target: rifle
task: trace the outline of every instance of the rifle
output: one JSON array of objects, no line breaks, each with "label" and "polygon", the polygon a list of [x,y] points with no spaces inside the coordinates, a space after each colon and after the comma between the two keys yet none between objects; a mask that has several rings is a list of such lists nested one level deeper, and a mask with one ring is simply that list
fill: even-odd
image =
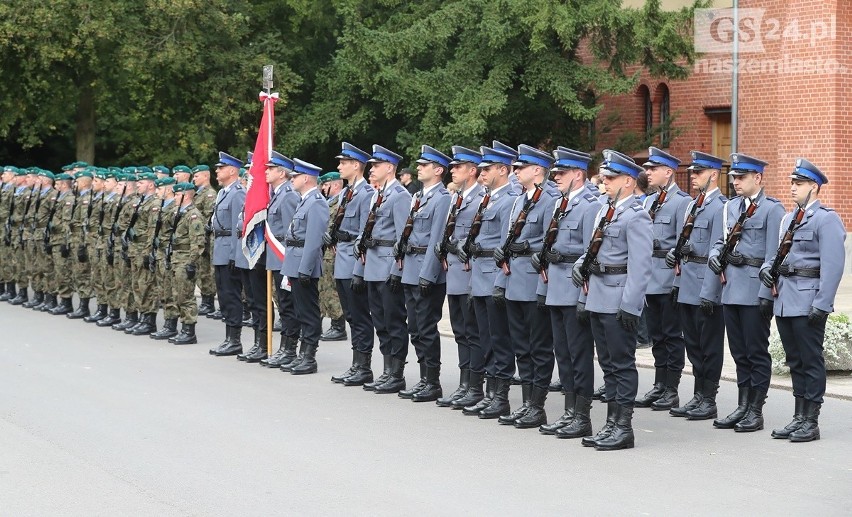
[{"label": "rifle", "polygon": [[135,242],[136,238],[136,235],[134,227],[139,215],[139,209],[145,200],[143,196],[136,205],[127,229],[122,237],[122,258],[129,267],[130,263],[130,259],[128,253],[130,242]]},{"label": "rifle", "polygon": [[674,175],[672,175],[666,185],[661,191],[658,196],[652,204],[649,213],[651,220],[654,221],[656,213],[662,208],[666,201],[668,192],[670,187],[674,180]]},{"label": "rifle", "polygon": [[21,248],[24,246],[23,237],[24,228],[25,224],[24,223],[30,208],[32,201],[32,196],[35,191],[36,185],[33,185],[30,190],[30,193],[22,215],[21,222],[20,226],[18,230],[18,241]]},{"label": "rifle", "polygon": [[93,206],[94,189],[92,188],[90,191],[88,207],[87,207],[85,219],[82,225],[82,231],[83,233],[81,243],[78,247],[77,255],[79,261],[84,262],[88,260],[87,255],[87,242],[89,230],[89,222],[91,217]]},{"label": "rifle", "polygon": [[105,209],[107,198],[107,194],[102,194],[102,199],[101,206],[99,211],[98,224],[98,236],[101,237],[103,236],[103,223],[105,215]]},{"label": "rifle", "polygon": [[151,247],[151,251],[149,255],[148,268],[152,273],[156,273],[156,255],[160,245],[159,235],[162,225],[162,214],[166,199],[164,197],[161,202],[160,209],[155,224],[154,232]]},{"label": "rifle", "polygon": [[107,261],[108,265],[114,265],[114,256],[115,238],[118,232],[117,223],[121,210],[125,202],[125,197],[127,186],[127,184],[125,183],[114,213],[109,236],[107,240]]},{"label": "rifle", "polygon": [[5,228],[4,243],[6,247],[11,246],[12,242],[12,217],[14,210],[16,197],[14,191],[16,187],[13,187],[12,197],[10,203],[9,214],[5,223]]},{"label": "rifle", "polygon": [[[164,266],[166,270],[171,270],[171,258],[173,250],[174,239],[177,226],[180,220],[182,213],[178,203],[177,209],[170,228],[171,229],[169,240],[165,252]],[[183,199],[183,194],[181,194],[181,203]]]},{"label": "rifle", "polygon": [[34,233],[36,229],[37,224],[38,212],[39,211],[42,198],[43,197],[40,190],[37,193],[37,197],[33,215],[32,216],[32,220],[30,224],[30,230]]},{"label": "rifle", "polygon": [[331,228],[329,230],[329,234],[331,238],[331,242],[330,247],[334,248],[338,242],[338,238],[337,234],[342,224],[346,207],[351,200],[354,194],[354,190],[351,186],[347,186],[347,190],[346,195],[342,196],[341,201],[337,208]]},{"label": "rifle", "polygon": [[457,217],[458,212],[464,199],[463,194],[466,186],[463,182],[456,193],[456,201],[451,208],[445,227],[441,241],[439,245],[438,258],[443,267],[444,271],[448,270],[447,256],[449,251],[449,245],[455,230]]},{"label": "rifle", "polygon": [[690,238],[694,225],[695,220],[697,216],[697,210],[703,206],[706,196],[706,192],[713,177],[711,176],[703,187],[699,189],[699,194],[694,201],[689,214],[685,221],[678,240],[674,249],[674,254],[676,262],[674,268],[676,276],[680,276],[681,272],[680,263],[684,255],[683,250]]},{"label": "rifle", "polygon": [[414,218],[420,207],[423,193],[423,189],[415,196],[415,200],[408,217],[397,246],[397,252],[395,255],[395,259],[399,270],[403,270],[403,264],[406,248],[413,229]]},{"label": "rifle", "polygon": [[736,224],[732,227],[722,248],[719,254],[719,259],[723,270],[719,274],[722,285],[726,284],[726,279],[724,270],[728,263],[728,255],[734,250],[740,239],[745,221],[753,215],[758,207],[756,200],[764,190],[761,187],[761,191],[752,199],[749,207],[741,213]]},{"label": "rifle", "polygon": [[770,274],[773,280],[772,293],[773,297],[778,297],[777,282],[780,276],[780,269],[781,265],[791,250],[793,243],[793,235],[798,225],[800,225],[805,214],[805,210],[811,197],[810,191],[804,203],[798,206],[784,235],[780,242],[779,247],[773,260],[770,270]]},{"label": "rifle", "polygon": [[52,221],[58,206],[60,203],[61,195],[59,195],[51,208],[48,218],[43,237],[43,248],[46,254],[49,254],[51,248],[50,241],[52,229],[53,228]]},{"label": "rifle", "polygon": [[540,274],[544,283],[548,283],[547,269],[549,264],[549,255],[556,240],[558,234],[560,221],[564,216],[567,209],[570,194],[572,190],[574,181],[572,180],[568,187],[567,191],[563,194],[561,200],[554,213],[544,239],[542,250],[540,253],[539,263],[541,269]]},{"label": "rifle", "polygon": [[586,251],[584,259],[580,269],[584,280],[583,285],[583,293],[588,295],[588,282],[591,272],[591,265],[595,262],[604,238],[604,231],[614,218],[616,205],[620,197],[621,189],[619,189],[613,199],[609,202],[607,210],[604,216],[600,220],[593,234],[588,247]]},{"label": "rifle", "polygon": [[387,185],[387,180],[384,186],[377,194],[376,200],[371,209],[363,230],[355,248],[355,253],[357,257],[360,257],[363,265],[366,261],[367,241],[372,239],[372,233],[376,222],[377,212],[383,202],[384,192]]},{"label": "rifle", "polygon": [[511,227],[505,243],[502,248],[503,260],[496,263],[498,267],[502,267],[506,275],[511,274],[509,264],[510,252],[510,247],[514,244],[521,233],[526,223],[526,219],[529,213],[534,207],[539,200],[543,192],[542,184],[535,184],[535,189],[531,198],[527,198],[522,209],[513,223]]},{"label": "rifle", "polygon": [[481,230],[483,214],[490,201],[490,194],[491,190],[489,187],[485,187],[485,192],[482,200],[472,221],[470,229],[465,241],[461,248],[467,258],[463,265],[464,271],[470,271],[469,261],[473,245]]}]

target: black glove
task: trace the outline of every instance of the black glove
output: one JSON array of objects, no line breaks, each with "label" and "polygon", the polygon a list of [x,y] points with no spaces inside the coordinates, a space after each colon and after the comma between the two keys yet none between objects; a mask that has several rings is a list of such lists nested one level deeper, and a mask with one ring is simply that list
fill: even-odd
[{"label": "black glove", "polygon": [[235,261],[234,260],[230,260],[228,264],[228,268],[230,273],[235,273],[236,269]]},{"label": "black glove", "polygon": [[397,293],[402,289],[401,277],[396,275],[390,275],[388,280],[388,284],[392,293]]},{"label": "black glove", "polygon": [[469,262],[469,258],[467,254],[464,250],[460,245],[457,252],[457,256],[459,260],[462,264],[466,264]]},{"label": "black glove", "polygon": [[762,283],[768,288],[772,288],[775,283],[775,281],[771,273],[771,267],[763,267],[759,273],[759,277]]},{"label": "black glove", "polygon": [[829,313],[815,307],[812,307],[808,315],[808,324],[813,327],[819,327],[824,326],[828,317]]},{"label": "black glove", "polygon": [[576,316],[578,323],[584,326],[588,326],[590,323],[590,317],[588,312],[585,307],[585,302],[578,302],[576,309]]},{"label": "black glove", "polygon": [[700,306],[702,313],[706,316],[710,316],[714,313],[715,305],[712,301],[702,298],[700,300]]},{"label": "black glove", "polygon": [[145,255],[142,260],[142,264],[144,269],[150,269],[150,255]]},{"label": "black glove", "polygon": [[499,266],[504,262],[505,256],[503,252],[502,248],[499,247],[494,250],[494,258],[497,265]]},{"label": "black glove", "polygon": [[541,273],[541,252],[535,252],[531,257],[531,264],[534,269],[537,273]]},{"label": "black glove", "polygon": [[505,288],[499,287],[494,287],[492,295],[493,300],[497,306],[502,307],[506,307]]},{"label": "black glove", "polygon": [[68,258],[70,255],[70,248],[67,244],[64,244],[60,245],[60,254],[62,258]]},{"label": "black glove", "polygon": [[404,257],[404,251],[402,248],[401,244],[398,240],[394,245],[392,249],[393,255],[395,257]]},{"label": "black glove", "polygon": [[299,283],[303,288],[307,288],[311,286],[311,280],[312,280],[310,275],[302,274],[300,273],[298,278],[299,282]]},{"label": "black glove", "polygon": [[617,320],[625,330],[631,333],[635,333],[638,329],[640,317],[629,313],[621,309],[620,309],[616,316]]},{"label": "black glove", "polygon": [[83,263],[89,262],[88,261],[88,257],[87,248],[84,246],[79,246],[77,252],[77,256],[78,262]]},{"label": "black glove", "polygon": [[571,271],[572,281],[575,286],[579,288],[583,286],[585,279],[582,273],[582,264],[579,260],[574,263]]},{"label": "black glove", "polygon": [[773,315],[774,305],[774,301],[762,298],[759,298],[759,306],[760,312],[763,318],[768,321],[772,319]]},{"label": "black glove", "polygon": [[196,275],[196,267],[194,264],[190,263],[191,264],[186,264],[185,269],[186,276],[188,280],[192,280],[195,279]]},{"label": "black glove", "polygon": [[723,268],[722,263],[718,255],[709,258],[708,262],[708,266],[714,274],[718,275],[722,273]]},{"label": "black glove", "polygon": [[421,295],[425,297],[431,293],[434,283],[425,279],[421,278],[419,281],[419,286]]},{"label": "black glove", "polygon": [[328,231],[324,233],[322,237],[322,241],[324,246],[329,247],[333,244],[333,240],[331,235]]},{"label": "black glove", "polygon": [[350,286],[353,292],[357,294],[363,294],[366,290],[366,284],[362,276],[354,275],[351,280]]},{"label": "black glove", "polygon": [[361,260],[363,254],[362,253],[360,247],[360,237],[358,237],[354,242],[354,244],[353,253],[356,259]]},{"label": "black glove", "polygon": [[546,295],[539,295],[541,294],[537,295],[537,309],[541,310],[545,310],[547,308],[546,301]]},{"label": "black glove", "polygon": [[433,252],[438,260],[442,260],[441,243],[439,243],[434,246],[433,251]]},{"label": "black glove", "polygon": [[204,228],[206,236],[208,237],[213,233],[213,229],[212,224],[208,223]]},{"label": "black glove", "polygon": [[674,249],[670,250],[669,250],[665,257],[665,263],[668,268],[674,268],[677,263],[677,258],[676,260]]},{"label": "black glove", "polygon": [[679,288],[678,286],[673,286],[670,295],[671,302],[676,304],[678,302]]}]

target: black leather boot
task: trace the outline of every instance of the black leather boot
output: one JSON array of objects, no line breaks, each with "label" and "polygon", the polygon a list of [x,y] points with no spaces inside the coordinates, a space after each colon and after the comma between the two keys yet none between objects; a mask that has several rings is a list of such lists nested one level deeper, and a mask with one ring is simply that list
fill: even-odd
[{"label": "black leather boot", "polygon": [[[483,396],[479,401],[472,405],[466,406],[462,409],[463,414],[470,416],[474,416],[490,405],[494,397],[495,393],[496,379],[491,376],[485,375],[485,388]],[[474,375],[472,372],[471,379],[471,386],[465,398],[476,395],[474,388]],[[454,410],[456,407],[454,404]]]},{"label": "black leather boot", "polygon": [[440,366],[436,367],[426,367],[426,383],[423,389],[413,394],[412,399],[413,402],[424,402],[437,401],[443,394],[440,382]]},{"label": "black leather boot", "polygon": [[226,326],[226,338],[219,346],[210,350],[210,354],[216,356],[233,356],[242,352],[241,333],[242,328],[239,326]]},{"label": "black leather boot", "polygon": [[604,438],[595,442],[595,449],[601,451],[608,451],[634,448],[634,435],[632,427],[632,423],[633,407],[618,405],[616,412],[614,425],[610,434]]},{"label": "black leather boot", "polygon": [[547,417],[545,409],[545,402],[549,391],[547,387],[532,386],[531,390],[529,407],[528,412],[514,421],[514,426],[519,429],[527,429],[539,427],[547,423]]},{"label": "black leather boot", "polygon": [[404,374],[405,360],[395,357],[392,358],[391,370],[389,375],[387,381],[375,387],[374,392],[378,394],[384,394],[397,393],[405,388],[406,384]]},{"label": "black leather boot", "polygon": [[759,390],[752,388],[750,392],[748,407],[746,414],[734,427],[735,432],[752,432],[764,429],[764,420],[762,411],[767,395],[767,390]]},{"label": "black leather boot", "polygon": [[593,392],[592,396],[592,400],[599,400],[603,402],[606,402],[606,389],[605,385],[606,384],[602,385]]},{"label": "black leather boot", "polygon": [[[460,371],[460,376],[459,385],[454,392],[447,396],[439,398],[436,402],[436,405],[443,407],[452,407],[453,402],[463,397],[466,393],[469,387],[471,370],[467,368],[462,368]],[[470,405],[469,403],[464,405]]]},{"label": "black leather boot", "polygon": [[803,397],[796,396],[794,399],[794,407],[795,405],[793,420],[783,428],[773,430],[771,434],[772,438],[781,439],[788,439],[792,433],[802,426],[804,419],[805,402]]},{"label": "black leather boot", "polygon": [[112,326],[113,330],[119,331],[123,331],[134,326],[139,323],[139,316],[137,311],[125,311],[125,319],[118,323]]},{"label": "black leather boot", "polygon": [[736,423],[738,423],[745,415],[748,408],[749,396],[749,387],[739,387],[738,400],[738,406],[733,412],[723,419],[715,419],[713,423],[713,427],[720,429],[733,429]]},{"label": "black leather boot", "polygon": [[88,317],[84,317],[84,322],[93,323],[99,321],[107,316],[108,307],[107,304],[100,304],[99,302],[96,312]]},{"label": "black leather boot", "polygon": [[388,355],[383,355],[383,373],[377,378],[371,382],[366,382],[363,386],[364,391],[375,391],[376,387],[384,383],[389,379],[392,368],[393,362],[392,356]]},{"label": "black leather boot", "polygon": [[207,314],[204,316],[210,319],[219,320],[223,320],[223,315],[220,310],[214,310],[214,311]]},{"label": "black leather boot", "polygon": [[554,381],[549,384],[548,389],[549,392],[560,392],[563,390],[563,386],[561,382],[559,381]]},{"label": "black leather boot", "polygon": [[532,385],[528,384],[522,384],[522,405],[513,412],[507,415],[502,416],[498,418],[498,423],[504,425],[514,425],[515,421],[524,416],[529,411],[530,405],[530,396],[532,389]]},{"label": "black leather boot", "polygon": [[304,346],[303,359],[298,365],[292,367],[290,373],[294,375],[316,374],[318,370],[318,366],[315,358],[318,345],[314,344]]},{"label": "black leather boot", "polygon": [[[149,336],[151,339],[158,340],[168,340],[169,342],[173,342],[173,338],[178,335],[177,326],[178,318],[169,318],[164,320],[164,325],[160,331],[153,333]],[[185,324],[181,331],[181,335],[185,329]]]},{"label": "black leather boot", "polygon": [[140,324],[134,327],[129,333],[135,336],[149,335],[157,331],[156,322],[157,313],[145,313],[141,319]]},{"label": "black leather boot", "polygon": [[215,311],[214,304],[214,296],[210,295],[201,295],[201,302],[198,309],[198,316],[205,316]]},{"label": "black leather boot", "polygon": [[666,371],[666,385],[663,394],[655,401],[651,405],[652,410],[656,411],[669,410],[678,406],[679,404],[679,397],[678,390],[681,377],[681,371]]},{"label": "black leather boot", "polygon": [[348,335],[345,328],[346,321],[342,316],[341,318],[332,320],[330,328],[320,336],[320,341],[344,341],[348,339]]},{"label": "black leather boot", "polygon": [[455,410],[462,409],[469,406],[473,406],[479,403],[484,398],[483,385],[484,373],[476,373],[469,370],[467,381],[467,389],[463,396],[452,401],[450,406]]},{"label": "black leather boot", "polygon": [[197,344],[197,337],[195,333],[195,323],[182,323],[182,329],[181,333],[170,341],[171,342],[176,345],[180,345]]},{"label": "black leather boot", "polygon": [[5,285],[5,289],[4,293],[0,297],[0,301],[8,301],[14,299],[17,295],[16,286],[14,282],[6,282]]},{"label": "black leather boot", "polygon": [[334,375],[330,378],[332,382],[342,384],[346,378],[352,375],[356,371],[357,367],[357,361],[358,353],[354,348],[352,351],[352,363],[350,367],[344,372],[338,375]]},{"label": "black leather boot", "polygon": [[677,417],[686,417],[687,412],[698,407],[703,397],[703,379],[700,377],[694,377],[694,393],[693,398],[684,405],[679,407],[674,407],[669,410],[669,415]]},{"label": "black leather boot", "polygon": [[[289,373],[294,368],[301,364],[304,358],[304,353],[306,349],[306,345],[302,342],[298,352],[288,363],[284,363],[280,366],[280,370],[284,371]],[[296,337],[296,344],[299,345],[299,341]]]},{"label": "black leather boot", "polygon": [[574,392],[566,392],[564,395],[564,413],[552,424],[546,424],[541,426],[539,430],[542,434],[549,435],[555,434],[557,430],[568,425],[573,420],[576,402],[576,397]]},{"label": "black leather boot", "polygon": [[20,305],[24,308],[30,309],[43,302],[44,293],[40,291],[35,291],[33,299],[25,302]]},{"label": "black leather boot", "polygon": [[0,284],[0,301],[4,301],[8,299],[8,296],[6,291],[8,283],[4,282],[3,282],[1,283]]},{"label": "black leather boot", "polygon": [[72,298],[68,297],[69,298],[61,298],[57,306],[50,310],[47,314],[56,315],[67,315],[73,311]]},{"label": "black leather boot", "polygon": [[366,383],[373,381],[373,373],[371,367],[372,354],[367,353],[363,353],[355,350],[355,371],[343,380],[343,386],[362,386]]},{"label": "black leather boot", "polygon": [[510,414],[510,406],[508,398],[511,383],[510,379],[494,378],[494,395],[489,405],[481,410],[478,415],[480,419],[494,419]]},{"label": "black leather boot", "polygon": [[288,365],[294,361],[297,357],[296,351],[298,344],[298,337],[281,335],[279,349],[270,357],[259,362],[263,366],[273,368],[279,368],[284,365]]},{"label": "black leather boot", "polygon": [[57,306],[57,297],[54,293],[45,295],[45,301],[36,309],[42,312],[48,312],[53,309]]},{"label": "black leather boot", "polygon": [[254,327],[254,321],[252,313],[248,309],[244,307],[243,311],[242,322],[242,327]]},{"label": "black leather boot", "polygon": [[398,396],[401,398],[409,399],[413,397],[413,395],[421,390],[425,387],[426,383],[426,368],[425,363],[418,363],[420,374],[420,378],[418,382],[409,389],[403,389],[398,392]]},{"label": "black leather boot", "polygon": [[[259,337],[260,339],[259,333],[255,330],[254,340],[252,346],[248,352],[239,354],[235,357],[240,361],[245,361],[248,356],[255,354],[259,350],[260,346]],[[265,347],[265,342],[263,346]]]},{"label": "black leather boot", "polygon": [[75,311],[70,314],[65,315],[69,319],[82,319],[86,317],[90,316],[90,298],[81,298],[80,303],[78,307]]},{"label": "black leather boot", "polygon": [[10,299],[9,302],[12,305],[21,305],[28,302],[28,291],[26,287],[18,289],[16,297]]},{"label": "black leather boot", "polygon": [[614,401],[609,401],[607,404],[607,415],[605,424],[596,435],[584,437],[581,442],[584,447],[594,447],[598,440],[602,440],[610,436],[614,427],[617,412],[619,405]]},{"label": "black leather boot", "polygon": [[701,400],[698,406],[690,410],[686,414],[687,420],[705,420],[718,417],[718,412],[716,402],[716,397],[719,386],[718,382],[708,380],[704,380],[702,389]]},{"label": "black leather boot", "polygon": [[255,331],[255,335],[256,349],[248,354],[244,359],[245,362],[250,363],[257,363],[268,357],[267,342],[267,331]]},{"label": "black leather boot", "polygon": [[114,308],[109,311],[107,316],[103,319],[95,323],[99,327],[110,327],[116,323],[120,322],[120,309]]},{"label": "black leather boot", "polygon": [[821,404],[810,401],[804,401],[803,420],[801,426],[789,435],[790,442],[808,442],[820,439],[820,431],[818,426],[818,422],[821,406]]},{"label": "black leather boot", "polygon": [[573,418],[569,424],[557,430],[554,434],[559,438],[572,439],[592,436],[592,427],[590,419],[590,412],[592,400],[577,394],[574,407]]},{"label": "black leather boot", "polygon": [[635,400],[635,407],[640,408],[644,408],[651,407],[651,404],[659,399],[665,391],[666,387],[666,368],[655,368],[655,381],[652,389],[643,396]]},{"label": "black leather boot", "polygon": [[40,312],[42,311],[44,306],[48,303],[50,297],[49,293],[44,292],[43,295],[42,299],[38,304],[31,307],[32,310]]}]

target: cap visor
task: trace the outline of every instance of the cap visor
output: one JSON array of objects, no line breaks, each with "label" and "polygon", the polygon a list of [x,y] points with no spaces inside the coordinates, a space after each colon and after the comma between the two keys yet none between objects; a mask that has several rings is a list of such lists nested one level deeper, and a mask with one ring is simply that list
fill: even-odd
[{"label": "cap visor", "polygon": [[612,177],[618,176],[623,174],[623,173],[609,169],[603,169],[599,171],[603,176]]}]

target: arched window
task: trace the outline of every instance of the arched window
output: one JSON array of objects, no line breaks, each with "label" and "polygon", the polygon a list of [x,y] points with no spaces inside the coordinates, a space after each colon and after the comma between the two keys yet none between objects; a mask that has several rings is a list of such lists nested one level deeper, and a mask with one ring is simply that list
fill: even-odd
[{"label": "arched window", "polygon": [[664,84],[659,85],[660,111],[660,118],[659,122],[660,128],[660,143],[662,148],[667,148],[670,144],[670,94],[668,87]]},{"label": "arched window", "polygon": [[652,133],[653,125],[653,108],[651,94],[647,86],[640,86],[640,96],[642,99],[643,117],[644,115],[643,124],[644,133],[647,138]]}]

